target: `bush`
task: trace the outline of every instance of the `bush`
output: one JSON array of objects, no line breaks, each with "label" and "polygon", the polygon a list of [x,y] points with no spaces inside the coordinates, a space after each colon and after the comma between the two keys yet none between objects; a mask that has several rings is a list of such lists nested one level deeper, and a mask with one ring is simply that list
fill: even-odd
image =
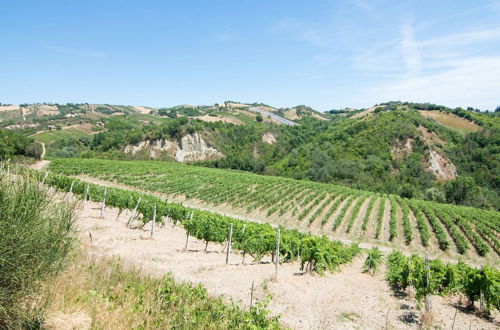
[{"label": "bush", "polygon": [[383,255],[380,250],[376,247],[375,247],[367,251],[369,252],[368,253],[367,258],[365,261],[363,267],[363,271],[366,272],[371,273],[373,276],[376,272],[378,267],[383,261]]},{"label": "bush", "polygon": [[73,246],[74,217],[72,207],[54,202],[45,188],[37,184],[28,174],[19,173],[15,175],[8,175],[5,169],[7,165],[3,163],[0,170],[0,328],[12,328],[33,327],[41,317],[42,305],[38,289],[41,282],[56,274],[63,268],[67,256]]}]

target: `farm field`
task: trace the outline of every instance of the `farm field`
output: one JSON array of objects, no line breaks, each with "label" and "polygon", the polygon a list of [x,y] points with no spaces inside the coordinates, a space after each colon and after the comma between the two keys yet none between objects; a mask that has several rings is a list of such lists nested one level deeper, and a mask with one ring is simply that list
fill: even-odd
[{"label": "farm field", "polygon": [[[82,243],[89,244],[89,232],[93,234],[92,253],[97,257],[119,256],[126,263],[140,268],[145,273],[160,277],[167,272],[171,272],[174,278],[201,284],[213,295],[221,295],[245,308],[249,306],[252,283],[254,283],[253,302],[265,301],[267,297],[272,296],[268,307],[273,315],[280,314],[280,324],[295,329],[349,329],[356,328],[363,329],[384,328],[388,323],[391,328],[404,329],[415,329],[417,324],[405,321],[419,312],[415,299],[408,297],[398,297],[394,295],[388,282],[384,278],[385,274],[382,270],[374,276],[362,272],[363,257],[358,256],[350,263],[342,266],[337,272],[323,276],[312,276],[298,271],[299,262],[285,263],[280,266],[278,281],[271,280],[274,273],[274,266],[270,261],[269,256],[260,262],[254,262],[248,257],[244,263],[240,251],[232,251],[229,256],[229,264],[225,264],[225,253],[220,252],[225,246],[211,242],[204,253],[206,246],[204,240],[190,239],[188,249],[184,251],[185,237],[184,230],[179,226],[173,227],[169,224],[157,229],[154,239],[149,239],[150,224],[143,228],[129,229],[124,225],[132,212],[110,207],[100,214],[100,203],[88,202],[77,210]],[[494,323],[477,317],[460,309],[455,316],[457,297],[432,296],[432,301],[437,317],[436,321],[444,328],[451,328],[453,323],[457,329],[467,328],[471,323],[473,328],[494,328]],[[386,318],[388,308],[390,312]]]},{"label": "farm field", "polygon": [[423,116],[427,118],[431,118],[435,120],[439,123],[450,128],[455,130],[463,134],[471,132],[476,132],[481,129],[478,125],[473,122],[461,117],[451,113],[447,113],[439,111],[420,110],[420,112]]},{"label": "farm field", "polygon": [[225,212],[240,218],[280,225],[330,237],[396,248],[421,254],[426,250],[431,256],[455,259],[459,256],[477,262],[498,264],[500,248],[499,234],[500,214],[496,212],[416,200],[409,200],[394,196],[356,190],[340,186],[258,175],[241,172],[197,167],[174,163],[146,161],[121,161],[78,159],[58,159],[49,164],[53,172],[79,177],[86,176],[109,183],[153,192],[174,201],[202,207],[219,213]]},{"label": "farm field", "polygon": [[[144,272],[159,276],[167,271],[180,278],[203,284],[213,294],[221,294],[242,306],[247,306],[249,291],[242,289],[252,285],[254,302],[269,301],[268,310],[282,315],[281,324],[295,328],[319,328],[335,326],[342,328],[369,328],[375,324],[379,328],[389,324],[398,328],[414,328],[419,323],[418,310],[414,296],[400,293],[415,290],[417,301],[425,295],[430,297],[438,325],[448,327],[452,324],[462,328],[469,324],[483,328],[493,328],[497,321],[498,302],[495,297],[498,275],[497,269],[486,266],[477,269],[462,262],[456,264],[430,259],[430,271],[424,268],[424,258],[415,255],[407,257],[397,250],[387,256],[386,275],[362,272],[366,265],[359,257],[364,252],[370,253],[374,250],[362,251],[355,245],[348,246],[336,241],[329,241],[317,236],[304,234],[279,226],[282,236],[277,229],[265,224],[239,220],[169,202],[150,193],[143,193],[89,183],[60,174],[37,172],[34,177],[50,186],[54,196],[66,201],[76,201],[70,196],[76,197],[81,219],[79,226],[82,240],[90,243],[91,254],[96,258],[118,256],[127,263],[139,267]],[[482,319],[456,308],[463,303],[454,293],[463,293],[477,302],[480,290],[484,290],[485,302],[492,312],[491,317]],[[277,268],[273,264],[275,246],[280,255],[279,277],[276,281]],[[422,280],[427,276],[433,281],[431,287]],[[392,294],[393,288],[398,288],[400,294]],[[387,307],[392,311],[388,318]],[[275,245],[278,238],[282,245]],[[234,248],[227,251],[228,244]],[[105,197],[106,205],[100,202]],[[472,285],[461,286],[466,282]]]},{"label": "farm field", "polygon": [[75,128],[68,128],[66,129],[50,131],[45,131],[36,134],[32,136],[36,141],[44,143],[49,144],[57,140],[62,138],[73,137],[73,138],[88,137],[91,135]]}]

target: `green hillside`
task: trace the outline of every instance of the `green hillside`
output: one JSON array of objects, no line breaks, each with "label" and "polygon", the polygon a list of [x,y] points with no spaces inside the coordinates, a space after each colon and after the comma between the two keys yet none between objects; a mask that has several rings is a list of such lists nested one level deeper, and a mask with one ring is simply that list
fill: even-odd
[{"label": "green hillside", "polygon": [[[156,159],[188,162],[209,167],[237,169],[261,174],[282,176],[326,183],[334,183],[371,191],[439,202],[444,202],[500,210],[500,141],[498,113],[484,113],[429,104],[390,102],[367,109],[333,110],[323,115],[306,106],[278,109],[261,103],[245,104],[228,101],[222,104],[207,106],[184,105],[168,108],[151,108],[127,106],[78,104],[56,105],[24,105],[25,123],[18,117],[0,114],[1,125],[13,124],[14,117],[18,121],[12,129],[27,135],[34,134],[36,140],[47,144],[46,157],[76,157],[142,160]],[[151,151],[147,144],[177,144],[181,149],[182,139],[196,133],[216,155],[182,160],[175,156],[175,151]],[[297,125],[285,125],[271,118],[252,111],[255,107],[284,119],[293,120]],[[93,130],[80,131],[71,127],[88,124]],[[50,124],[62,127],[59,131],[47,131]],[[202,148],[192,144],[191,149]]]}]

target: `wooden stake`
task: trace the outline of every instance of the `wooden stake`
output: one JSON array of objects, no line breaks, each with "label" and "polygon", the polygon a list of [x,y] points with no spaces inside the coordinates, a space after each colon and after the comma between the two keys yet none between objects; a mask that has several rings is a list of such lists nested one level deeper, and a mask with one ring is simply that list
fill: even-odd
[{"label": "wooden stake", "polygon": [[232,237],[233,225],[232,223],[230,224],[229,233],[228,244],[226,256],[226,264],[228,264],[230,251],[231,249]]},{"label": "wooden stake", "polygon": [[[246,253],[247,252],[243,251],[242,260],[242,264],[245,264],[245,257]],[[242,232],[242,234],[244,234],[246,229],[246,225],[247,224],[243,225]]]},{"label": "wooden stake", "polygon": [[131,215],[127,223],[127,226],[128,228],[131,222],[135,216],[137,211],[137,209],[141,201],[141,197],[139,197],[139,198],[136,205],[133,210]]},{"label": "wooden stake", "polygon": [[430,268],[428,256],[426,251],[425,255],[425,259],[426,279],[426,288],[427,288],[425,296],[425,308],[427,313],[429,313],[431,312],[431,308],[430,299],[428,292],[430,283]]},{"label": "wooden stake", "polygon": [[278,227],[277,232],[277,239],[275,257],[276,262],[275,265],[275,277],[277,280],[278,274],[278,268],[280,260],[280,230]]},{"label": "wooden stake", "polygon": [[74,179],[71,183],[69,191],[69,194],[72,194],[72,192],[74,185]]},{"label": "wooden stake", "polygon": [[[483,289],[481,287],[480,290],[480,313],[483,313],[485,308],[484,295]],[[483,273],[484,269],[483,271],[483,266],[481,266],[481,270]]]},{"label": "wooden stake", "polygon": [[101,210],[101,219],[103,216],[104,211],[105,207],[105,204],[107,192],[107,188],[106,187],[103,194],[103,198]]},{"label": "wooden stake", "polygon": [[189,233],[186,229],[186,240],[185,247],[185,251],[187,251],[188,246],[189,234]]},{"label": "wooden stake", "polygon": [[44,184],[44,183],[48,175],[48,172],[46,171],[41,183],[43,186]]},{"label": "wooden stake", "polygon": [[457,314],[458,310],[458,308],[457,308],[453,319],[452,330],[454,330],[454,327]]},{"label": "wooden stake", "polygon": [[156,202],[153,206],[153,215],[152,222],[151,233],[151,237],[153,237],[155,229],[156,215]]},{"label": "wooden stake", "polygon": [[250,300],[250,309],[251,309],[253,305],[253,301],[254,285],[254,281],[252,281],[251,291]]},{"label": "wooden stake", "polygon": [[83,206],[85,206],[87,201],[89,190],[89,183],[87,183],[85,190],[83,201]]}]

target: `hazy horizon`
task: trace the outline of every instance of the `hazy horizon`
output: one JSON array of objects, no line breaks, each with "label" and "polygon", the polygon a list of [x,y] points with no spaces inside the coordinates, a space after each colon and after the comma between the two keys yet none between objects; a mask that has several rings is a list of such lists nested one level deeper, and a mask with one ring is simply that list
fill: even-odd
[{"label": "hazy horizon", "polygon": [[0,84],[0,102],[15,104],[44,102],[114,104],[166,107],[182,104],[207,105],[229,100],[246,103],[261,102],[280,108],[304,104],[321,111],[350,107],[365,108],[387,101],[430,102],[451,107],[470,107],[493,110],[499,105],[500,65],[500,1],[410,1],[399,2],[358,0],[301,2],[280,0],[270,3],[265,1],[243,2],[217,1],[208,3],[151,1],[138,3],[125,3],[121,1],[88,1],[80,3],[61,1],[1,2],[2,18],[0,28],[3,39],[0,55],[2,78]]}]

